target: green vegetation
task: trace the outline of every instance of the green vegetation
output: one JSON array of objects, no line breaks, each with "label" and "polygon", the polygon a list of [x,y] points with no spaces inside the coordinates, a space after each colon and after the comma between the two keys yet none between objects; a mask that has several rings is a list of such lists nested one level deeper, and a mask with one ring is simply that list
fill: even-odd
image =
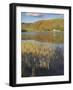
[{"label": "green vegetation", "polygon": [[27,23],[22,23],[21,27],[23,32],[27,31],[28,32],[32,32],[33,31],[38,32],[38,31],[42,32],[43,31],[53,31],[54,29],[60,31],[64,31],[64,19],[54,19],[50,20],[41,20],[34,23],[30,23],[26,24]]}]

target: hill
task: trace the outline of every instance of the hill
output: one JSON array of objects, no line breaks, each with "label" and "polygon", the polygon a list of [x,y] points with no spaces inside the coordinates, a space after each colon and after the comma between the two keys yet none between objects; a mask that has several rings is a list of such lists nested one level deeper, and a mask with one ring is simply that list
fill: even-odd
[{"label": "hill", "polygon": [[42,20],[32,23],[22,23],[21,26],[22,31],[24,32],[27,31],[25,32],[36,31],[34,32],[38,31],[42,31],[40,32],[45,31],[51,31],[55,29],[56,30],[60,31],[64,31],[64,19],[52,19],[50,20]]}]

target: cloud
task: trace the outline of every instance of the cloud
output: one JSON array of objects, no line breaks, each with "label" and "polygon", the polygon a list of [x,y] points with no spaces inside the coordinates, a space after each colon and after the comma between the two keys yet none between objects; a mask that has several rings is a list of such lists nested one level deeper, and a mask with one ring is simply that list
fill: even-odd
[{"label": "cloud", "polygon": [[35,17],[39,16],[37,17],[42,16],[44,15],[40,13],[28,12],[27,11],[26,15],[31,16],[37,16]]}]

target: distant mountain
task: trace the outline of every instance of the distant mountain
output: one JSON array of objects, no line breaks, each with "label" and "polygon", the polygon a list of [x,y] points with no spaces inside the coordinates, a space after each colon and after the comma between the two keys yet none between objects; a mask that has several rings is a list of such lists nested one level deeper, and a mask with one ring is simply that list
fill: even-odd
[{"label": "distant mountain", "polygon": [[52,19],[50,20],[42,20],[32,23],[22,23],[21,26],[22,31],[24,32],[27,31],[25,32],[35,31],[35,32],[39,31],[43,32],[41,31],[54,31],[52,30],[56,31],[54,30],[63,31],[64,31],[64,19]]}]

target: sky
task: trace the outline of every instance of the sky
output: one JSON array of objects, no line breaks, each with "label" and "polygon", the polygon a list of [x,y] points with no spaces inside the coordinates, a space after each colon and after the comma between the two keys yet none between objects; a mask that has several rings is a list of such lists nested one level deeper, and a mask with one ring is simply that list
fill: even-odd
[{"label": "sky", "polygon": [[64,16],[63,14],[59,14],[47,13],[40,13],[28,12],[21,12],[21,22],[24,23],[33,23],[40,20],[47,20],[52,19],[56,19],[60,18],[61,19],[62,18],[63,20]]}]

